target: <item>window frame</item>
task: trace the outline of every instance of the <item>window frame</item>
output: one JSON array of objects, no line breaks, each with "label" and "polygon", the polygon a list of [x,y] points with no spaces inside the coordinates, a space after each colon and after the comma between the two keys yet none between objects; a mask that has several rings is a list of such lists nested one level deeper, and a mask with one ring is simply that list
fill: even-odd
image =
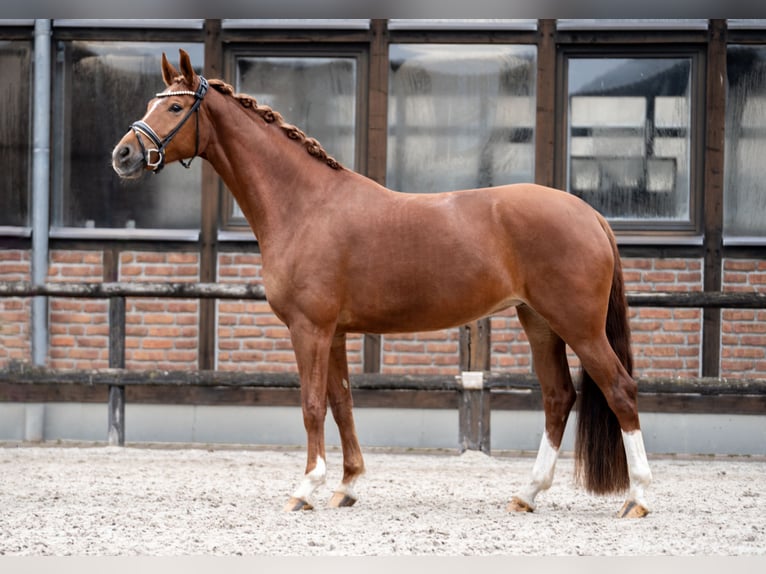
[{"label": "window frame", "polygon": [[27,146],[28,152],[27,183],[26,195],[27,199],[27,225],[0,225],[0,237],[31,238],[33,222],[33,171],[34,155],[33,144],[34,134],[33,123],[35,90],[34,85],[34,62],[35,58],[34,25],[34,20],[0,20],[0,41],[7,42],[28,42],[30,66],[29,75],[29,97],[28,101],[29,125]]},{"label": "window frame", "polygon": [[[224,52],[224,80],[236,88],[236,62],[239,57],[325,57],[354,58],[356,62],[356,84],[355,135],[354,152],[355,164],[347,167],[359,173],[365,174],[367,166],[367,140],[369,73],[369,45],[357,42],[345,43],[264,43],[238,42],[225,45]],[[219,177],[219,198],[220,212],[218,224],[218,239],[222,241],[257,241],[247,221],[233,216],[234,197]],[[286,121],[291,122],[291,118],[285,117]]]},{"label": "window frame", "polygon": [[[730,46],[752,46],[766,49],[766,18],[757,20],[727,20],[728,30],[726,41],[727,54]],[[727,233],[725,226],[726,221],[724,216],[721,230],[723,247],[753,247],[758,248],[766,246],[766,234],[759,236],[732,235]],[[723,175],[724,185],[722,194],[727,194],[727,187],[726,183],[728,176],[726,170],[729,166],[726,158],[724,158]],[[724,197],[724,205],[728,198]],[[732,129],[727,124],[726,129]],[[726,208],[722,205],[722,210]]]},{"label": "window frame", "polygon": [[624,43],[612,44],[605,42],[596,45],[570,44],[559,46],[557,53],[556,102],[555,106],[556,126],[554,161],[554,186],[568,192],[569,132],[569,89],[568,82],[569,60],[581,58],[594,59],[645,58],[652,59],[689,58],[691,64],[689,146],[689,219],[685,221],[664,221],[657,219],[608,219],[620,243],[635,243],[639,244],[668,243],[687,245],[702,245],[704,231],[704,165],[706,90],[706,59],[705,46],[673,42],[642,45]]},{"label": "window frame", "polygon": [[[108,241],[152,241],[197,242],[201,235],[201,227],[184,229],[142,228],[73,227],[59,224],[53,217],[58,204],[64,199],[58,194],[66,181],[64,170],[69,168],[64,160],[70,142],[64,141],[61,127],[66,125],[66,118],[70,113],[71,100],[65,97],[70,79],[61,75],[56,56],[60,42],[162,43],[197,44],[205,48],[204,20],[151,20],[147,21],[133,20],[54,20],[51,39],[52,61],[52,89],[53,99],[51,125],[51,152],[50,193],[51,219],[48,236],[53,239]],[[200,196],[204,185],[204,177],[200,177]],[[200,202],[200,220],[202,223],[202,202]],[[167,54],[172,60],[177,54]],[[86,23],[90,23],[88,27],[83,27]]]}]

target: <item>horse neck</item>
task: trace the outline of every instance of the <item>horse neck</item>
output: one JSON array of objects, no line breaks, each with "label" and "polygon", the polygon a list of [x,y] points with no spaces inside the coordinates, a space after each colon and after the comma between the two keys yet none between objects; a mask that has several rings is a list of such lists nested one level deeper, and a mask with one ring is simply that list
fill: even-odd
[{"label": "horse neck", "polygon": [[303,146],[289,138],[278,125],[268,124],[252,111],[245,108],[233,98],[215,93],[206,109],[212,124],[212,134],[202,156],[210,162],[234,196],[248,221],[262,248],[283,238],[289,239],[292,234],[290,223],[299,221],[324,201],[325,190],[336,184],[341,173],[308,153]]}]

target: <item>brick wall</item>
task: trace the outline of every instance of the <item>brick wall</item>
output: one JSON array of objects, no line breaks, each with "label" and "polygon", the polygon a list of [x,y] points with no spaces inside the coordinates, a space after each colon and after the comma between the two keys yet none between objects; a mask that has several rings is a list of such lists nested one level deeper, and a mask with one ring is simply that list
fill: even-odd
[{"label": "brick wall", "polygon": [[[294,353],[287,328],[272,312],[267,302],[246,300],[218,300],[217,305],[217,337],[216,368],[229,371],[236,370],[271,372],[297,372]],[[259,253],[223,253],[218,256],[218,282],[223,283],[238,283],[261,282],[261,257]],[[348,335],[348,359],[350,373],[362,372],[362,335]]]},{"label": "brick wall", "polygon": [[517,317],[516,309],[509,309],[495,315],[491,319],[491,370],[512,373],[529,373],[532,369],[532,359],[528,339]]},{"label": "brick wall", "polygon": [[[197,300],[127,299],[127,368],[196,369],[199,340]],[[222,370],[297,371],[287,329],[273,314],[265,301],[217,301],[216,367]],[[693,309],[632,308],[630,314],[637,376],[700,376],[702,311]],[[49,366],[56,368],[103,368],[108,366],[108,301],[51,297],[49,301]],[[383,336],[380,367],[384,373],[421,373],[455,375],[458,371],[459,332],[456,328],[439,332]],[[723,377],[766,377],[766,310],[722,310],[721,372]],[[628,291],[702,291],[702,260],[691,258],[658,259],[627,257],[622,260]],[[124,281],[199,281],[199,254],[131,251],[120,254],[119,280]],[[525,335],[512,308],[492,317],[492,370],[529,373],[532,361]],[[0,367],[15,359],[31,360],[29,298],[1,298],[0,303]],[[49,281],[96,282],[103,281],[103,255],[101,251],[78,250],[51,250]],[[722,266],[725,291],[766,291],[766,261],[754,259],[727,259]],[[218,261],[219,282],[261,281],[260,253],[220,253]],[[30,255],[27,249],[0,250],[0,281],[30,280]],[[349,336],[349,365],[352,373],[362,372],[362,335]],[[578,360],[570,353],[570,365],[576,370]]]},{"label": "brick wall", "polygon": [[[31,355],[30,327],[31,319],[31,300],[27,298],[0,298],[0,366],[4,366],[14,360],[28,360]],[[30,253],[25,250],[10,250],[0,250],[0,282],[30,281],[31,271]]]},{"label": "brick wall", "polygon": [[449,329],[432,332],[390,335],[382,336],[382,347],[381,372],[389,374],[457,374],[459,370],[459,329]]},{"label": "brick wall", "polygon": [[[218,368],[223,370],[240,369],[262,369],[265,363],[270,371],[296,370],[287,330],[272,314],[266,302],[222,301],[218,303]],[[642,376],[699,376],[702,313],[697,309],[631,309],[636,374]],[[459,335],[458,328],[428,333],[386,335],[382,337],[381,371],[390,374],[438,374],[453,375],[459,372]],[[625,258],[623,263],[627,289],[633,291],[702,291],[702,261],[698,259],[673,259]],[[492,369],[513,372],[530,372],[531,356],[526,336],[517,319],[515,310],[509,309],[491,318],[492,346]],[[260,254],[223,254],[219,258],[219,282],[260,281]],[[349,359],[351,372],[361,372],[361,337],[355,336],[349,340]],[[580,365],[575,355],[569,351],[570,364],[575,371]]]},{"label": "brick wall", "polygon": [[[50,297],[49,302],[49,367],[61,369],[88,369],[108,367],[108,302],[100,299],[84,299],[60,297]],[[52,250],[49,256],[48,281],[53,282],[101,282],[103,278],[103,257],[101,251],[74,251]]]},{"label": "brick wall", "polygon": [[[766,377],[766,310],[730,310],[722,309],[721,360],[720,364],[722,376],[733,378],[758,377]],[[766,292],[766,261],[750,259],[725,259],[723,265],[723,290],[729,292]]]},{"label": "brick wall", "polygon": [[[701,343],[702,311],[697,309],[642,308],[630,309],[635,374],[641,377],[663,376],[668,377],[701,376]],[[703,291],[702,259],[677,259],[623,258],[623,270],[627,290],[635,292],[668,291],[693,292]]]},{"label": "brick wall", "polygon": [[[126,298],[126,369],[194,370],[198,367],[199,323],[199,301],[194,299]],[[172,253],[136,251],[120,253],[119,280],[129,282],[199,282],[199,253]]]}]

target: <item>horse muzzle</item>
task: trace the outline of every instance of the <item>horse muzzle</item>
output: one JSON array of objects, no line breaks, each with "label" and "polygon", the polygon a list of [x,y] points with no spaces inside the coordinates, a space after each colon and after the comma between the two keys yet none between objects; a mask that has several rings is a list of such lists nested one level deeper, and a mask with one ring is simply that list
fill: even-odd
[{"label": "horse muzzle", "polygon": [[121,178],[128,179],[134,179],[140,177],[147,166],[143,152],[137,147],[121,141],[112,152],[112,166],[114,170]]}]

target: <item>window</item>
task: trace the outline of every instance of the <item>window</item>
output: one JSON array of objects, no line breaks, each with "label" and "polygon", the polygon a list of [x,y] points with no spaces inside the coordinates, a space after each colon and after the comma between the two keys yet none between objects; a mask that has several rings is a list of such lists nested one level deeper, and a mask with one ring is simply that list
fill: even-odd
[{"label": "window", "polygon": [[566,61],[567,137],[566,189],[587,201],[608,218],[616,228],[644,228],[693,231],[696,223],[692,159],[694,155],[691,125],[696,106],[692,89],[695,61],[693,54],[663,57],[640,56],[610,57],[570,56]]},{"label": "window", "polygon": [[3,88],[0,92],[0,163],[3,167],[3,176],[0,180],[0,226],[24,227],[29,225],[29,203],[31,183],[31,105],[32,78],[31,73],[31,44],[27,41],[0,41],[0,69],[2,73]]},{"label": "window", "polygon": [[534,181],[534,144],[536,72],[536,48],[532,46],[504,45],[428,44],[392,44],[390,50],[388,122],[387,186],[400,191],[435,192]]},{"label": "window", "polygon": [[54,163],[54,223],[60,228],[153,229],[198,229],[200,225],[201,159],[194,162],[188,171],[176,164],[168,165],[160,177],[147,174],[138,180],[122,181],[110,167],[112,149],[129,128],[130,124],[144,115],[149,98],[164,88],[160,71],[161,54],[165,51],[171,60],[177,59],[178,47],[188,51],[199,73],[203,69],[203,47],[199,44],[132,42],[61,41],[57,43],[58,57],[55,104],[57,159]]},{"label": "window", "polygon": [[724,232],[727,239],[754,239],[760,242],[766,241],[766,190],[764,186],[766,173],[766,47],[734,45],[728,47],[727,62],[727,91],[724,208]]},{"label": "window", "polygon": [[[268,105],[282,115],[286,121],[297,126],[307,134],[317,139],[332,157],[352,169],[358,169],[359,146],[357,125],[363,115],[359,111],[360,78],[366,77],[366,72],[360,68],[364,65],[360,52],[341,53],[312,50],[310,54],[301,52],[261,54],[235,53],[233,58],[235,91],[253,96],[261,104]],[[224,213],[228,214],[224,222],[224,227],[243,226],[247,225],[242,213],[229,192],[224,195]]]}]

